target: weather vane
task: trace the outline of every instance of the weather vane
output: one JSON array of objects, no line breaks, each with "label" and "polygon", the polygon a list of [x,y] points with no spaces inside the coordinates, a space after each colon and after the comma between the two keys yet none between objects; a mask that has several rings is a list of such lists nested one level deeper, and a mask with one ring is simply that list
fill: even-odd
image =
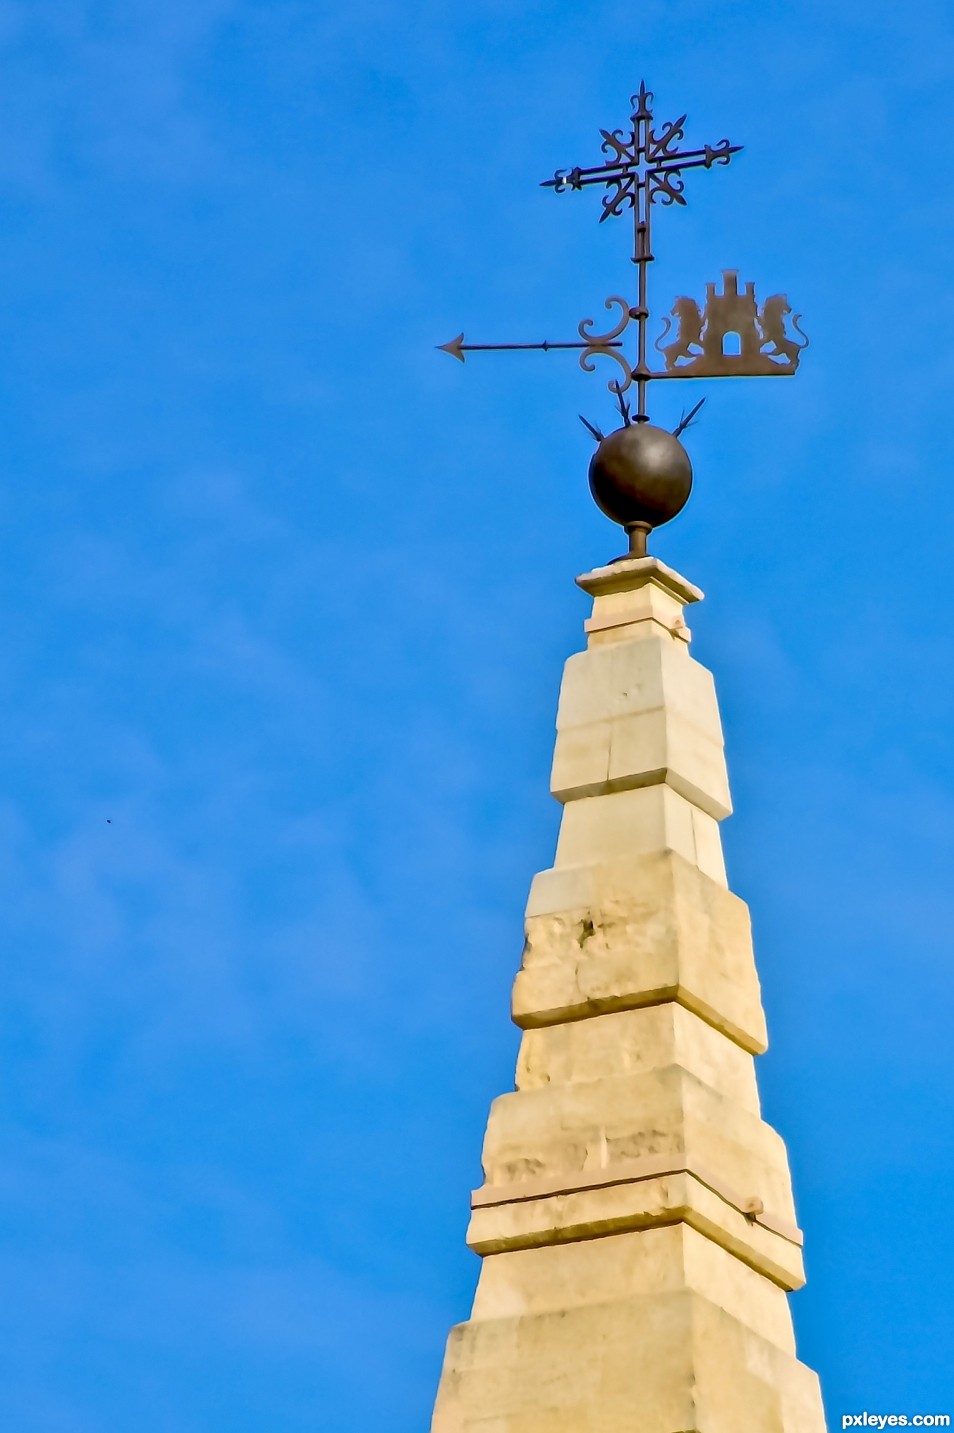
[{"label": "weather vane", "polygon": [[[654,345],[664,366],[651,369],[647,355],[649,321],[648,268],[652,261],[652,206],[686,205],[684,170],[726,165],[741,148],[726,140],[694,149],[681,147],[687,115],[654,128],[653,95],[643,82],[632,103],[630,131],[601,129],[604,164],[560,170],[542,184],[558,193],[603,185],[601,222],[633,211],[633,261],[638,274],[636,303],[615,295],[604,300],[607,311],[618,310],[618,321],[607,332],[593,333],[595,319],[583,319],[578,326],[579,339],[558,342],[491,344],[466,343],[463,333],[440,348],[463,362],[468,351],[577,349],[582,369],[593,372],[595,357],[609,357],[619,368],[608,385],[615,394],[624,426],[605,437],[595,425],[581,419],[599,444],[590,466],[590,487],[598,506],[630,534],[630,556],[645,556],[648,531],[678,514],[688,499],[692,481],[691,462],[679,438],[703,404],[701,399],[671,434],[649,423],[646,385],[653,380],[793,375],[807,340],[784,294],[774,294],[759,305],[752,281],[740,291],[737,270],[723,270],[721,292],[710,281],[703,306],[690,297],[677,297]],[[623,336],[633,322],[636,326],[635,363],[625,352]],[[636,412],[623,395],[636,384]],[[786,320],[800,337],[789,335]]]}]

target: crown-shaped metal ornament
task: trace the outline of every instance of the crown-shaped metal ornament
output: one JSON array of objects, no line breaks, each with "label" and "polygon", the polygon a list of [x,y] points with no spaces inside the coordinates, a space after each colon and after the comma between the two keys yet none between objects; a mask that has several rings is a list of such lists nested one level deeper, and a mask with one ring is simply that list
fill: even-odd
[{"label": "crown-shaped metal ornament", "polygon": [[[671,434],[650,424],[647,409],[647,384],[657,380],[794,375],[807,340],[784,294],[774,294],[759,303],[752,281],[740,288],[737,270],[723,270],[721,292],[710,282],[702,306],[692,297],[677,297],[654,344],[663,366],[651,368],[648,356],[649,321],[648,268],[654,258],[651,239],[653,205],[686,205],[684,171],[728,164],[741,148],[725,140],[698,148],[681,148],[687,115],[654,128],[653,95],[643,82],[633,100],[630,130],[601,130],[604,164],[560,170],[542,184],[558,193],[603,186],[601,221],[633,211],[633,263],[638,271],[636,303],[615,294],[604,301],[607,311],[617,310],[617,322],[604,332],[594,332],[595,319],[583,319],[578,326],[578,340],[531,343],[468,343],[462,333],[439,348],[463,362],[468,351],[577,350],[582,369],[593,371],[595,358],[608,357],[617,366],[608,386],[616,396],[624,427],[606,437],[590,421],[582,420],[600,445],[590,465],[590,487],[600,508],[630,532],[630,556],[645,555],[647,532],[680,512],[689,496],[693,471],[679,437],[703,404],[698,402]],[[633,323],[636,327],[635,360],[627,353],[623,336]],[[636,412],[623,394],[636,385]]]}]

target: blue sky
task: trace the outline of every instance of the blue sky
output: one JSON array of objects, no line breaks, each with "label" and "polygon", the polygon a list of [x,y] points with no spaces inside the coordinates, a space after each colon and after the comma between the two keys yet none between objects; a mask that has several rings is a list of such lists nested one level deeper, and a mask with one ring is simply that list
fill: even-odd
[{"label": "blue sky", "polygon": [[[620,540],[585,491],[590,444],[575,415],[610,421],[603,381],[558,354],[454,362],[432,350],[445,339],[559,337],[627,282],[625,226],[598,223],[595,195],[556,198],[537,183],[559,165],[587,162],[645,74],[663,117],[690,111],[690,136],[745,144],[731,168],[692,176],[689,209],[660,216],[654,289],[661,304],[732,267],[793,299],[813,344],[795,383],[714,385],[691,442],[697,490],[654,549],[708,592],[693,622],[697,654],[718,676],[737,813],[724,829],[732,885],[751,903],[773,1048],[759,1064],[766,1113],[789,1141],[811,1280],[794,1304],[802,1355],[821,1371],[830,1412],[954,1411],[950,1372],[954,797],[951,429],[954,15],[941,3],[881,7],[841,0],[570,4],[568,0],[328,4],[270,0],[0,0],[0,597],[0,914],[5,982],[0,1014],[0,1426],[15,1433],[414,1433],[427,1426],[448,1327],[467,1314],[478,1265],[462,1242],[489,1099],[511,1084],[517,1039],[507,1014],[528,880],[550,862],[559,812],[546,788],[560,669],[586,612],[572,577],[615,554]],[[654,413],[674,421],[681,400],[667,391]]]}]

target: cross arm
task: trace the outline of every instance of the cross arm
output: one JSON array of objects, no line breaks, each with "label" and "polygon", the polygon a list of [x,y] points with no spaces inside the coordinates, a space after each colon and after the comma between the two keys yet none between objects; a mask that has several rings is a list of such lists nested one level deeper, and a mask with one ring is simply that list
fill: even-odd
[{"label": "cross arm", "polygon": [[[579,190],[591,185],[611,182],[615,178],[635,178],[639,184],[646,182],[638,173],[640,161],[636,159],[614,161],[605,165],[567,169],[558,169],[550,179],[541,182],[540,187],[550,187],[560,194],[568,189]],[[726,140],[714,146],[706,145],[700,149],[660,157],[659,161],[645,160],[645,175],[650,176],[661,173],[676,173],[683,169],[702,167],[708,169],[715,164],[728,164],[732,156],[744,148],[740,145],[732,145]]]}]

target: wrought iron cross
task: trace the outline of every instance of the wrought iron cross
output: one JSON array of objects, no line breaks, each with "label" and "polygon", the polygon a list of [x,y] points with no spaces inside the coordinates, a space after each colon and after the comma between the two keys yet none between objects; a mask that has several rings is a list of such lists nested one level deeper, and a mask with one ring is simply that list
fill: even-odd
[{"label": "wrought iron cross", "polygon": [[[593,333],[594,319],[584,319],[578,326],[579,340],[512,344],[467,344],[463,333],[440,348],[463,362],[467,351],[578,349],[581,367],[592,372],[594,357],[610,357],[622,371],[608,385],[620,397],[635,381],[638,407],[632,421],[647,422],[646,384],[655,379],[793,375],[807,340],[798,326],[798,314],[790,321],[804,341],[793,340],[785,327],[791,311],[785,296],[777,293],[758,306],[752,282],[739,292],[737,271],[724,270],[722,293],[710,282],[704,307],[689,297],[677,298],[655,347],[666,363],[662,370],[650,369],[647,359],[649,310],[648,267],[653,260],[651,230],[653,204],[686,205],[684,171],[728,164],[740,148],[726,140],[694,149],[680,149],[687,115],[654,128],[653,95],[643,82],[632,100],[630,130],[600,130],[606,162],[589,168],[561,169],[542,184],[558,193],[603,185],[601,222],[633,210],[633,262],[639,271],[636,303],[616,295],[605,299],[606,310],[619,309],[618,322],[605,333]],[[626,358],[622,336],[632,321],[637,325],[636,364]],[[676,335],[669,344],[662,344],[672,329],[675,318]]]}]

